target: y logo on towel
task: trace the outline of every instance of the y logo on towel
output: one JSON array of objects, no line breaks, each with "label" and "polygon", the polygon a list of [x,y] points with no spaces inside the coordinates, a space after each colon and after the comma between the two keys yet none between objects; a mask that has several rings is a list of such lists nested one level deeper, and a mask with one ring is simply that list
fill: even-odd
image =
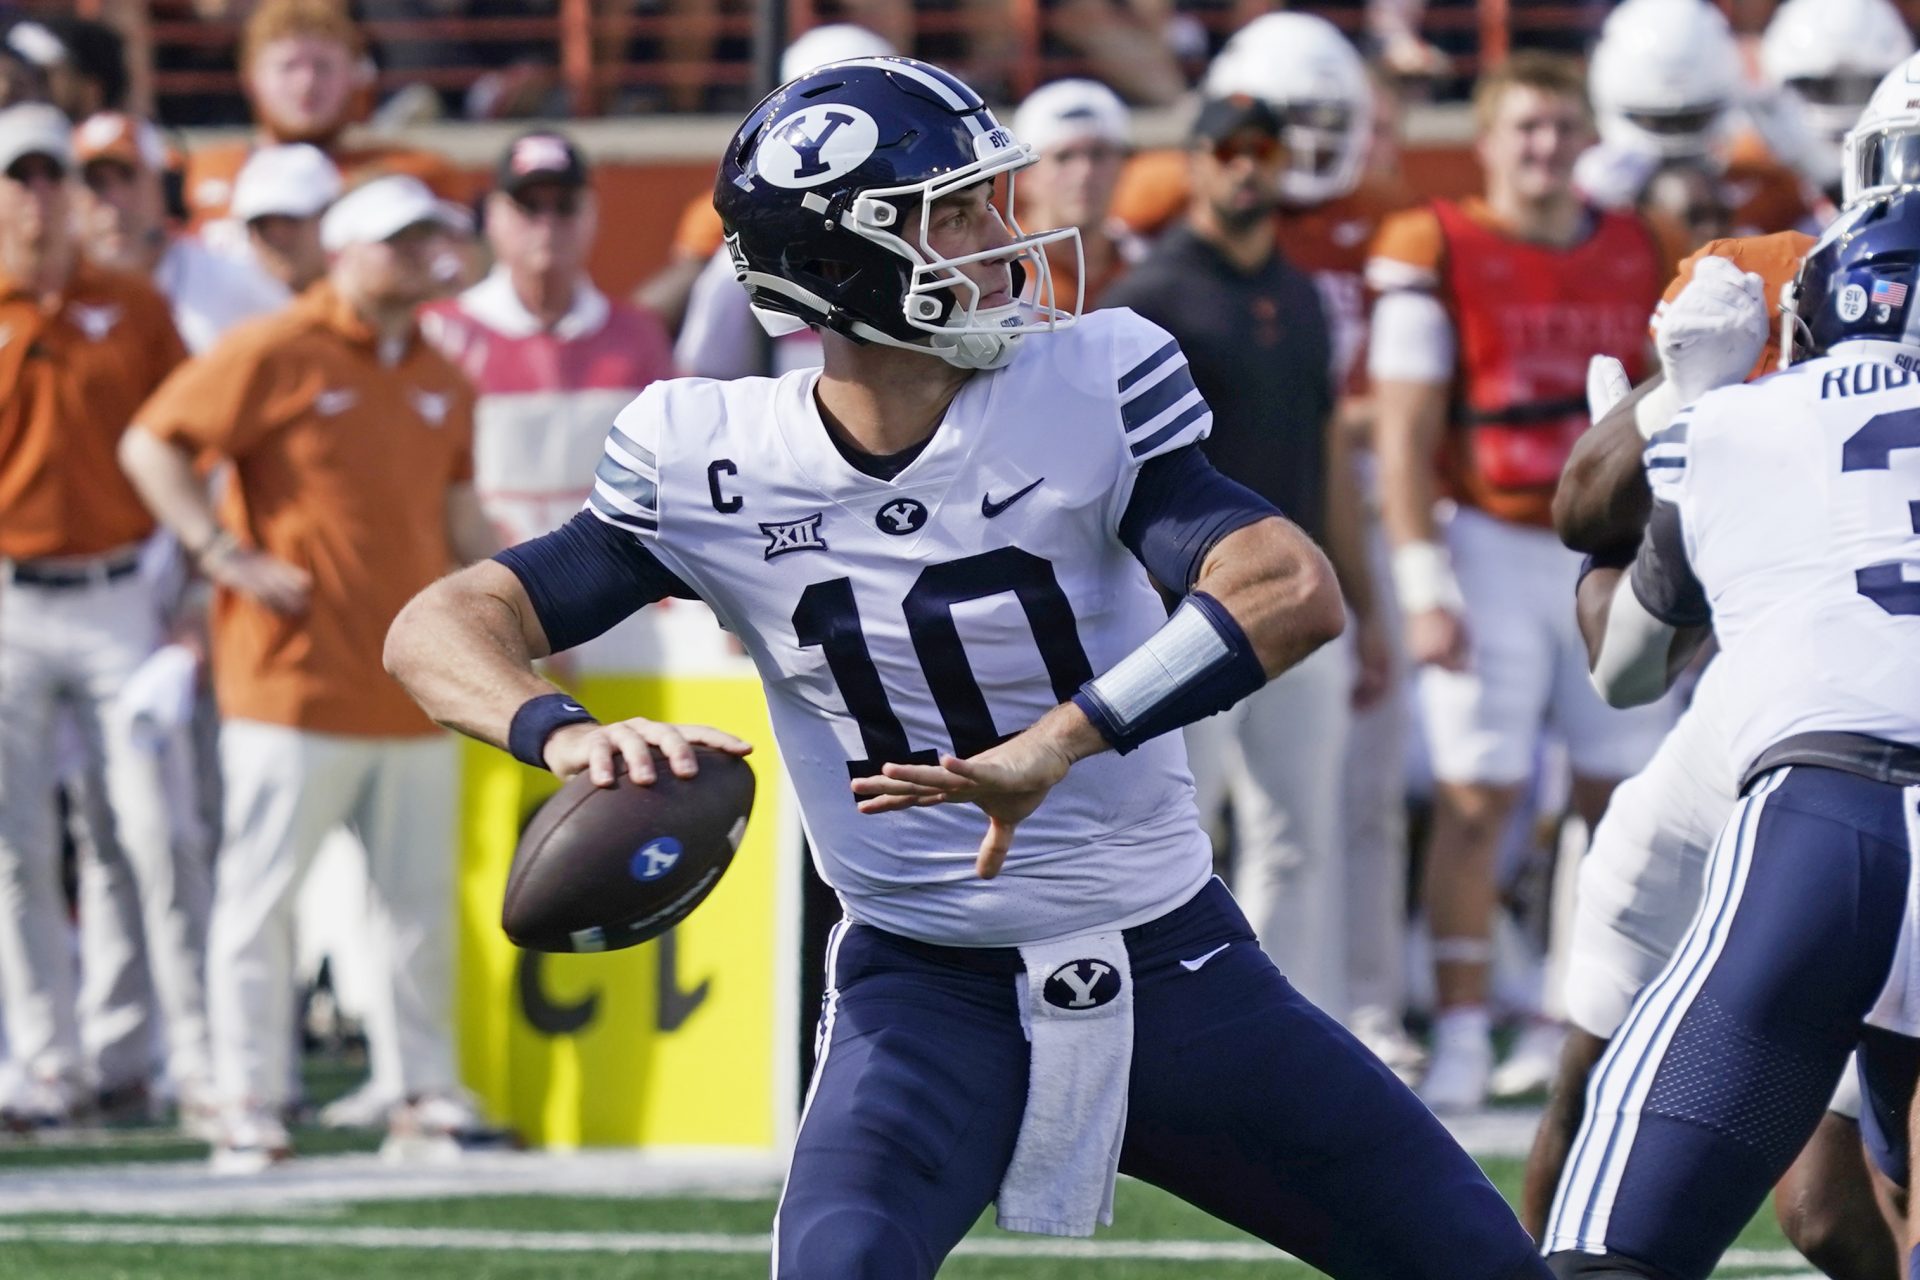
[{"label": "y logo on towel", "polygon": [[1109,1003],[1120,994],[1121,981],[1115,968],[1106,962],[1092,959],[1080,959],[1063,964],[1047,977],[1044,989],[1044,997],[1048,1003],[1062,1009],[1079,1011],[1096,1008]]}]

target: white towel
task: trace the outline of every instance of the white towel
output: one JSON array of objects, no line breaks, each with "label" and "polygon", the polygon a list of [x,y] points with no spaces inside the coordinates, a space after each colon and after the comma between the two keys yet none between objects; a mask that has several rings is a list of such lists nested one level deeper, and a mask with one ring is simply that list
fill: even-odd
[{"label": "white towel", "polygon": [[1053,1236],[1091,1236],[1096,1224],[1112,1223],[1112,1198],[1125,1126],[1133,1040],[1133,989],[1126,947],[1118,931],[1085,935],[1020,949],[1026,970],[1020,986],[1022,1020],[1031,1044],[1029,1092],[1015,1150],[999,1191],[996,1221],[1005,1230]]}]

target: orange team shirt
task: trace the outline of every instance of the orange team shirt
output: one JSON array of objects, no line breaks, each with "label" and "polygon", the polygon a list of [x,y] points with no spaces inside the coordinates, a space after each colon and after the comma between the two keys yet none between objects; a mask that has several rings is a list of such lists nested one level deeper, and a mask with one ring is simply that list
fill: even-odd
[{"label": "orange team shirt", "polygon": [[1779,368],[1781,320],[1780,305],[1784,287],[1795,278],[1806,255],[1817,241],[1813,235],[1797,231],[1784,231],[1770,235],[1712,240],[1682,262],[1654,312],[1655,320],[1692,280],[1695,267],[1704,257],[1722,257],[1743,270],[1760,275],[1769,308],[1769,334],[1767,343],[1749,378],[1758,377]]},{"label": "orange team shirt", "polygon": [[[364,145],[338,145],[325,149],[339,168],[344,184],[349,187],[370,178],[396,172],[418,177],[443,199],[464,202],[474,194],[467,178],[445,157],[433,152],[375,143]],[[191,152],[187,158],[185,188],[190,225],[195,228],[227,216],[236,178],[259,142],[251,140],[207,147]]]},{"label": "orange team shirt", "polygon": [[1598,213],[1589,236],[1565,250],[1529,243],[1508,236],[1482,200],[1438,201],[1388,217],[1372,250],[1368,273],[1378,287],[1429,289],[1439,295],[1453,322],[1457,344],[1453,404],[1438,462],[1448,496],[1503,520],[1548,527],[1552,492],[1573,442],[1588,428],[1584,397],[1586,363],[1593,354],[1609,354],[1621,359],[1636,382],[1650,370],[1650,346],[1633,314],[1656,300],[1681,251],[1677,232],[1630,213]]},{"label": "orange team shirt", "polygon": [[320,732],[374,736],[426,735],[436,728],[382,668],[386,628],[408,599],[452,567],[445,520],[448,491],[472,480],[473,392],[461,372],[415,333],[396,364],[382,364],[375,335],[324,280],[297,299],[286,311],[241,325],[207,353],[181,367],[140,410],[135,420],[164,441],[213,451],[234,461],[234,479],[223,502],[222,524],[246,544],[307,571],[313,578],[308,611],[292,618],[223,588],[216,595],[213,618],[215,692],[222,715]]},{"label": "orange team shirt", "polygon": [[145,279],[81,264],[50,308],[17,283],[0,276],[0,559],[97,555],[144,539],[156,525],[117,463],[118,442],[141,402],[187,356],[165,300]]},{"label": "orange team shirt", "polygon": [[1190,196],[1188,161],[1184,150],[1165,148],[1137,152],[1127,160],[1116,187],[1109,213],[1123,222],[1137,235],[1151,237],[1168,227],[1185,212]]},{"label": "orange team shirt", "polygon": [[1731,223],[1739,237],[1761,236],[1801,228],[1811,220],[1817,196],[1793,169],[1773,157],[1755,132],[1740,134],[1731,150],[1728,165],[1721,179],[1721,192],[1731,213]]},{"label": "orange team shirt", "polygon": [[690,199],[677,223],[671,249],[673,256],[684,260],[707,261],[722,248],[724,240],[724,226],[714,206],[711,191],[702,191]]}]

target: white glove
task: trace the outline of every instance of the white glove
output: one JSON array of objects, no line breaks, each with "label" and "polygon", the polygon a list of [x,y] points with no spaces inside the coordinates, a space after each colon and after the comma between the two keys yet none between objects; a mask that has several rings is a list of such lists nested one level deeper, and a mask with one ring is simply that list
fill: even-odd
[{"label": "white glove", "polygon": [[1590,360],[1587,373],[1586,393],[1590,420],[1596,424],[1632,391],[1631,384],[1623,364],[1618,358],[1597,353]]},{"label": "white glove", "polygon": [[1658,315],[1654,323],[1656,346],[1662,368],[1680,406],[1691,404],[1709,391],[1743,382],[1764,349],[1769,331],[1769,310],[1760,276],[1743,271],[1726,259],[1710,255],[1697,263],[1692,279],[1678,297]]}]

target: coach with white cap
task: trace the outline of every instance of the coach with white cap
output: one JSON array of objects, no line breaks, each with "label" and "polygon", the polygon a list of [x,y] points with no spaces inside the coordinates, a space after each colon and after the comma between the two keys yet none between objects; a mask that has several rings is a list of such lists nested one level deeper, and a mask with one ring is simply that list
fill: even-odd
[{"label": "coach with white cap", "polygon": [[[389,990],[368,1011],[399,1025],[370,1029],[373,1076],[395,1098],[391,1135],[450,1144],[483,1131],[456,1079],[450,1030],[455,763],[450,744],[382,670],[383,632],[405,601],[454,565],[488,556],[496,546],[472,488],[473,393],[465,377],[418,333],[415,309],[442,288],[436,267],[461,219],[412,176],[377,178],[343,195],[320,220],[328,274],[281,313],[246,326],[175,374],[137,413],[120,458],[142,497],[215,582],[213,665],[227,803],[209,938],[209,998],[216,1084],[228,1109],[215,1167],[252,1170],[291,1154],[283,1120],[293,1035],[292,908],[294,893],[327,833],[344,822],[366,847],[374,926],[365,941]],[[232,463],[233,480],[218,518],[195,474],[195,459],[208,450]]]},{"label": "coach with white cap", "polygon": [[[1125,105],[1108,86],[1091,79],[1065,79],[1041,86],[1020,105],[1011,124],[1016,139],[1033,147],[1040,161],[1019,176],[1017,214],[1025,225],[1040,227],[1078,227],[1084,256],[1085,310],[1097,308],[1100,295],[1145,256],[1147,245],[1108,213],[1123,167],[1132,147],[1131,117]],[[1046,247],[1056,298],[1071,298],[1078,287],[1074,255],[1060,244]]]},{"label": "coach with white cap", "polygon": [[330,158],[315,145],[299,143],[263,147],[254,151],[237,176],[229,206],[229,218],[210,225],[202,232],[208,239],[248,259],[287,291],[288,296],[305,291],[326,272],[326,258],[320,242],[320,217],[342,193],[342,177]]}]

